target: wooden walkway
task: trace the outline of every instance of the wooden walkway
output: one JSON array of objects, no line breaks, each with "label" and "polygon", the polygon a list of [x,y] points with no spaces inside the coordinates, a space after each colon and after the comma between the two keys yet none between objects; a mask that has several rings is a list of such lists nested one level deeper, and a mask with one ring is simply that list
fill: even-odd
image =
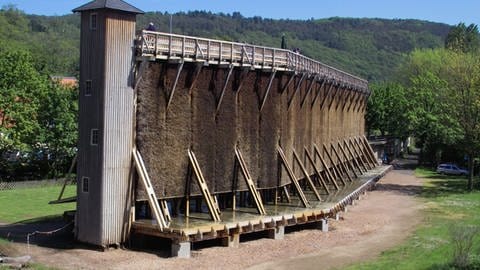
[{"label": "wooden walkway", "polygon": [[342,85],[346,88],[350,88],[363,92],[368,93],[368,81],[340,70],[295,52],[283,49],[259,46],[241,43],[217,40],[195,37],[143,30],[137,37],[137,57],[146,58],[152,60],[163,60],[177,62],[202,62],[206,65],[222,65],[229,66],[248,67],[252,69],[257,69],[277,71],[288,71],[298,73],[306,73],[312,75],[317,75],[319,79],[326,79]]}]

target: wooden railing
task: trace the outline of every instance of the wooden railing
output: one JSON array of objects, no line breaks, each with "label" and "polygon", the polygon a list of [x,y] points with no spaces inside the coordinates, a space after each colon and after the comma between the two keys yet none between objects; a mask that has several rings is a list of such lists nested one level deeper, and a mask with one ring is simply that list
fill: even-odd
[{"label": "wooden railing", "polygon": [[357,89],[367,91],[369,83],[365,80],[317,61],[295,52],[289,50],[232,42],[202,38],[143,30],[138,36],[137,51],[138,56],[154,57],[157,59],[182,59],[186,61],[203,61],[215,64],[229,64],[241,66],[250,66],[254,68],[267,68],[300,72],[307,72],[311,74],[317,74],[326,78]]}]

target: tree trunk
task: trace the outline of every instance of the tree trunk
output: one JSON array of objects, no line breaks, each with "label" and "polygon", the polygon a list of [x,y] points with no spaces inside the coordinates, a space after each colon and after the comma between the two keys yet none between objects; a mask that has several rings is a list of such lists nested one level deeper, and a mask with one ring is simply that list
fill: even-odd
[{"label": "tree trunk", "polygon": [[472,191],[473,189],[474,165],[474,159],[473,154],[469,154],[468,157],[468,167],[469,171],[468,180],[468,187],[467,187],[469,191]]}]

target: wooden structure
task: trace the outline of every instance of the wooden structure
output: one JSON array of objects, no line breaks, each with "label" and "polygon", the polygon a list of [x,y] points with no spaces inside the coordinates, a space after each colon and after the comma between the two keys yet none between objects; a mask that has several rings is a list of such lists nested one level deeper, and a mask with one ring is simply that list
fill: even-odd
[{"label": "wooden structure", "polygon": [[214,238],[226,238],[228,244],[238,242],[239,234],[261,230],[273,230],[274,238],[286,226],[309,222],[324,222],[373,185],[388,168],[379,167],[364,135],[364,114],[369,93],[367,81],[292,51],[231,42],[141,30],[135,35],[135,16],[142,12],[120,0],[97,0],[75,9],[82,17],[80,95],[80,138],[78,160],[76,235],[79,240],[104,247],[123,243],[132,232],[171,238],[175,255],[190,242]]}]

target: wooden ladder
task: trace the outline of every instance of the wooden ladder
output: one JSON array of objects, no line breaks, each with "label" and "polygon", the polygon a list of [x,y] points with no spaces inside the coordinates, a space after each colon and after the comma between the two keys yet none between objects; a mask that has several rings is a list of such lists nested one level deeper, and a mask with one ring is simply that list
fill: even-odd
[{"label": "wooden ladder", "polygon": [[200,167],[193,151],[189,149],[188,152],[189,160],[194,172],[201,191],[204,198],[207,204],[212,220],[217,221],[215,222],[220,222],[221,220],[220,216],[221,214],[216,198],[212,196],[209,190],[204,177],[201,171]]},{"label": "wooden ladder", "polygon": [[266,215],[266,211],[263,204],[261,196],[256,187],[253,181],[249,172],[246,164],[239,148],[235,146],[235,153],[236,157],[241,169],[242,174],[245,180],[256,205],[259,214],[262,215]]}]

